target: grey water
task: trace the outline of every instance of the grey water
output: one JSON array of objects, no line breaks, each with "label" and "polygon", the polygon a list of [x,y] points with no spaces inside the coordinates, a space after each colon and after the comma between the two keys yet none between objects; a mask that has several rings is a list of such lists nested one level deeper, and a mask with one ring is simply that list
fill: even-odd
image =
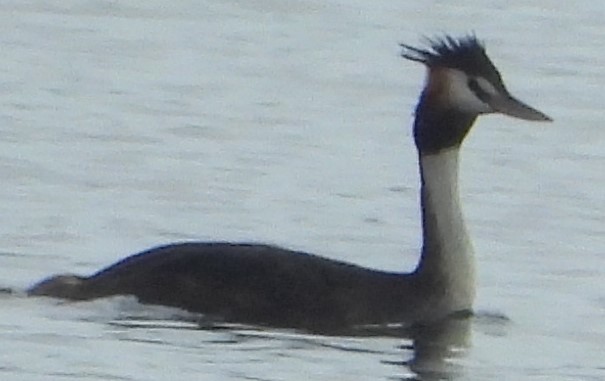
[{"label": "grey water", "polygon": [[[177,379],[230,380],[403,380],[596,380],[605,379],[605,133],[602,126],[605,55],[603,49],[605,6],[585,0],[564,7],[556,0],[496,2],[492,1],[422,2],[310,0],[134,1],[66,1],[5,0],[0,5],[0,287],[17,291],[0,295],[0,380],[154,380]],[[90,273],[123,257],[158,244],[188,240],[234,240],[272,243],[380,269],[410,271],[417,261],[420,241],[416,153],[411,138],[412,113],[425,75],[422,67],[398,58],[398,43],[422,44],[422,35],[475,33],[482,39],[513,94],[555,118],[553,124],[534,124],[498,116],[481,117],[464,146],[461,191],[477,255],[479,275],[475,318],[417,338],[385,336],[333,337],[241,326],[206,329],[184,311],[141,305],[126,297],[80,303],[23,297],[20,291],[45,276],[59,272]]]}]

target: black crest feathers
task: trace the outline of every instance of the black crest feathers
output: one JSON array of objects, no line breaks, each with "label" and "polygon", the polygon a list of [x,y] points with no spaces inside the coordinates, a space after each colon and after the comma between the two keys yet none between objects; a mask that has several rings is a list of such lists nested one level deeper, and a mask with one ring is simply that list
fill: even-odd
[{"label": "black crest feathers", "polygon": [[403,49],[401,56],[410,60],[422,63],[431,68],[436,67],[443,67],[461,70],[467,73],[500,80],[500,76],[496,68],[487,55],[483,43],[477,39],[474,35],[469,35],[458,38],[446,35],[440,38],[426,38],[428,48],[419,48],[404,44],[399,44]]}]

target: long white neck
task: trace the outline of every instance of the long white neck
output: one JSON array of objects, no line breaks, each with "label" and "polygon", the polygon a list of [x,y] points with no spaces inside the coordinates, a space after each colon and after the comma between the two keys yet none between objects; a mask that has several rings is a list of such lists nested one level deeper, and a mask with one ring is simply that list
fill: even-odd
[{"label": "long white neck", "polygon": [[458,181],[459,157],[459,146],[440,151],[433,154],[420,154],[420,167],[422,183],[421,195],[423,230],[423,245],[421,258],[417,271],[420,278],[426,280],[435,294],[439,299],[440,308],[451,311],[471,309],[475,294],[475,275],[473,250],[461,210]]}]

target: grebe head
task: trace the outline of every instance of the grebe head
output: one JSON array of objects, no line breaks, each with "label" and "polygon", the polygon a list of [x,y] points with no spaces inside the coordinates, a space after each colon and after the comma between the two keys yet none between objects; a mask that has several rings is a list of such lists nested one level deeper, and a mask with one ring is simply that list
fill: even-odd
[{"label": "grebe head", "polygon": [[426,87],[423,92],[423,100],[432,104],[434,108],[447,109],[474,116],[490,113],[499,113],[522,119],[534,121],[552,121],[550,117],[512,97],[506,88],[499,72],[487,55],[483,45],[475,36],[471,35],[457,39],[449,36],[438,39],[427,39],[429,47],[424,49],[414,47],[404,44],[400,44],[404,49],[401,55],[407,59],[422,63],[427,66],[428,72]]}]

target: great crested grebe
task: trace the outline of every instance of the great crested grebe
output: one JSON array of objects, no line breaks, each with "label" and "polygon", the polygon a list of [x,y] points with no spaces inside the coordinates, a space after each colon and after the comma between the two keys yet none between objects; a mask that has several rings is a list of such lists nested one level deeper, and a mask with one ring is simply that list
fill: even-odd
[{"label": "great crested grebe", "polygon": [[532,121],[551,121],[549,117],[512,97],[505,87],[498,71],[475,36],[457,38],[446,37],[429,41],[429,47],[422,49],[402,44],[404,58],[424,64],[428,70],[427,79],[416,109],[414,127],[414,138],[419,156],[423,243],[419,264],[412,273],[383,272],[310,254],[268,245],[218,242],[177,243],[153,248],[126,258],[88,277],[61,274],[44,280],[27,290],[29,295],[57,297],[73,300],[87,300],[115,295],[134,295],[143,303],[178,307],[224,321],[303,329],[320,332],[359,326],[392,323],[407,325],[424,324],[440,320],[457,313],[470,313],[475,295],[475,277],[473,251],[461,211],[458,186],[458,158],[461,144],[479,114],[498,113]]}]

